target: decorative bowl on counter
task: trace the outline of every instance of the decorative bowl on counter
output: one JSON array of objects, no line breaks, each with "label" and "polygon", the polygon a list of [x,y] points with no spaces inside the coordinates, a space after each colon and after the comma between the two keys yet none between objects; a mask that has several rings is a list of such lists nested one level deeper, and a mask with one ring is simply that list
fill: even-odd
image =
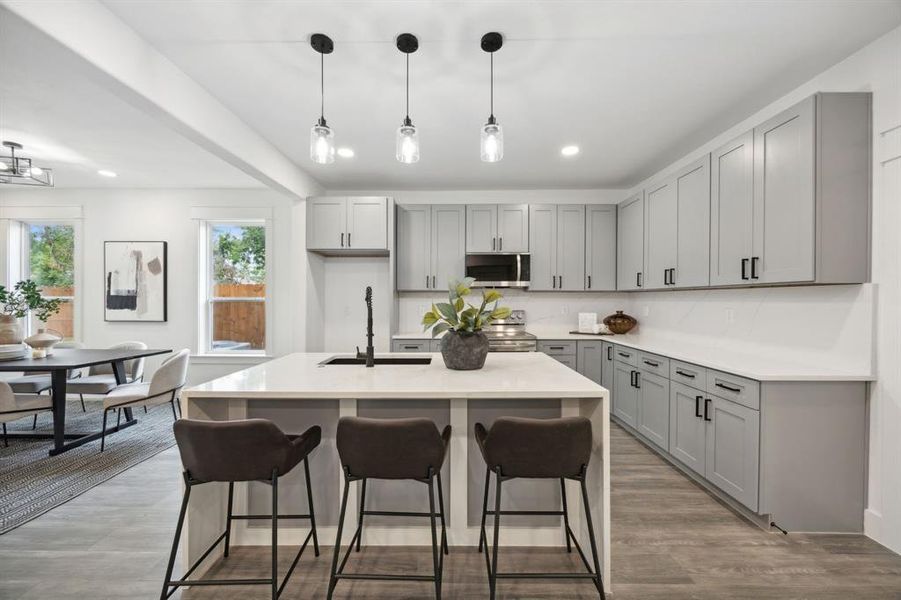
[{"label": "decorative bowl on counter", "polygon": [[625,334],[632,330],[637,324],[637,320],[631,316],[626,314],[623,311],[619,310],[613,315],[608,316],[602,321],[609,329],[613,334]]},{"label": "decorative bowl on counter", "polygon": [[24,340],[27,345],[32,348],[34,358],[43,358],[52,354],[52,348],[57,344],[63,340],[63,336],[54,330],[41,328],[37,333]]}]

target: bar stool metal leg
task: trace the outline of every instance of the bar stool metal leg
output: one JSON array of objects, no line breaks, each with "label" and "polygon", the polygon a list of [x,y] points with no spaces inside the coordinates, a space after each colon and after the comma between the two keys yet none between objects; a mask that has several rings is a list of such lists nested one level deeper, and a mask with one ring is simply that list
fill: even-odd
[{"label": "bar stool metal leg", "polygon": [[483,547],[483,537],[487,537],[485,531],[487,510],[490,481],[490,476],[491,472],[489,468],[486,467],[486,472],[483,501],[480,538],[479,541],[478,550],[481,554]]},{"label": "bar stool metal leg", "polygon": [[444,497],[441,476],[439,471],[436,476],[437,480],[438,494],[439,508],[440,520],[442,529],[441,544],[444,554],[448,556],[449,550],[447,540],[446,529],[444,503]]},{"label": "bar stool metal leg", "polygon": [[355,551],[360,553],[361,547],[361,541],[362,537],[364,516],[367,479],[363,478],[361,482],[361,493],[359,507],[358,528]]},{"label": "bar stool metal leg", "polygon": [[496,495],[494,511],[494,544],[492,550],[492,554],[490,580],[490,600],[495,600],[497,577],[500,517],[501,511],[501,495],[502,481],[500,469],[495,471]]},{"label": "bar stool metal leg", "polygon": [[443,557],[439,549],[438,543],[435,513],[434,482],[434,474],[428,480],[431,534],[432,538],[432,549],[434,574],[435,582],[436,600],[441,600],[441,570],[442,566],[439,561],[443,561]]},{"label": "bar stool metal leg", "polygon": [[226,518],[226,533],[224,541],[224,557],[229,557],[230,541],[230,536],[232,524],[233,502],[234,482],[229,482],[228,485],[227,513]]},{"label": "bar stool metal leg", "polygon": [[317,530],[316,527],[315,515],[312,490],[309,463],[308,458],[304,458],[304,468],[307,491],[308,503],[314,547],[314,554],[317,558],[320,554]]},{"label": "bar stool metal leg", "polygon": [[174,588],[171,593],[167,593],[171,579],[178,548],[191,491],[191,485],[186,481],[186,486],[180,511],[174,538],[167,567],[164,583],[160,597],[161,600],[168,598],[178,588]]},{"label": "bar stool metal leg", "polygon": [[564,527],[564,531],[566,542],[567,552],[570,553],[572,552],[570,537],[570,528],[568,514],[568,507],[566,494],[565,479],[560,477],[560,482]]},{"label": "bar stool metal leg", "polygon": [[591,514],[586,482],[585,470],[583,467],[583,471],[580,481],[587,527],[589,531],[589,537],[592,554],[594,569],[594,581],[601,600],[605,599],[605,593],[600,569],[596,539]]},{"label": "bar stool metal leg", "polygon": [[338,527],[337,531],[329,585],[327,596],[328,600],[332,599],[334,590],[337,583],[337,571],[341,545],[344,521],[346,513],[348,499],[349,489],[351,482],[345,469],[345,483],[338,523]]},{"label": "bar stool metal leg", "polygon": [[273,470],[271,483],[272,489],[272,529],[271,533],[272,537],[272,581],[271,585],[272,593],[271,600],[277,600],[279,595],[278,574],[278,470]]}]

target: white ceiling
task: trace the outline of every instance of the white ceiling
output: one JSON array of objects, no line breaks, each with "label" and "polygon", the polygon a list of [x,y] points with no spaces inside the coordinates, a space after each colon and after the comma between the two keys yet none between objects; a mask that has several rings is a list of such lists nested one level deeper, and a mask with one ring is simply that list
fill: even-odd
[{"label": "white ceiling", "polygon": [[[110,9],[272,143],[328,188],[358,189],[569,188],[624,187],[637,182],[901,23],[901,2],[894,0],[581,1],[443,2],[421,0],[376,2],[234,0],[228,1],[105,0]],[[326,58],[326,116],[340,145],[354,148],[357,157],[321,167],[308,159],[308,135],[319,109],[319,59],[306,42],[311,32],[323,31],[335,39],[336,52]],[[412,83],[411,116],[421,132],[422,160],[416,165],[401,165],[394,160],[394,133],[403,116],[403,59],[392,43],[395,35],[407,31],[417,34],[422,45],[411,61]],[[493,29],[502,32],[508,40],[496,56],[496,115],[505,129],[506,156],[500,164],[482,164],[478,157],[478,132],[488,113],[488,57],[479,48],[480,35]],[[560,146],[579,144],[583,152],[573,160],[560,157]]]},{"label": "white ceiling", "polygon": [[[0,82],[0,139],[18,141],[25,146],[23,153],[35,160],[35,165],[53,168],[57,187],[74,188],[128,187],[133,188],[210,188],[261,187],[260,183],[123,101],[88,78],[87,71],[71,53],[5,9],[0,8]],[[98,169],[112,170],[119,176],[114,179],[98,176]]]}]

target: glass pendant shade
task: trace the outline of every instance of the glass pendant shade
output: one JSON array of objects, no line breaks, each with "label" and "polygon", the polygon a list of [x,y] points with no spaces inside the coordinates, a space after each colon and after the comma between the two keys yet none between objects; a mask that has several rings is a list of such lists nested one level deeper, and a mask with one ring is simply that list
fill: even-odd
[{"label": "glass pendant shade", "polygon": [[397,130],[396,143],[396,157],[399,162],[409,164],[418,162],[420,157],[420,149],[418,132],[415,126],[411,123],[407,121]]},{"label": "glass pendant shade", "polygon": [[501,126],[492,119],[481,128],[481,160],[484,162],[499,162],[503,157],[504,146],[503,141],[503,131]]},{"label": "glass pendant shade", "polygon": [[320,122],[312,127],[310,137],[310,156],[313,161],[319,164],[329,164],[334,162],[335,158],[335,149],[334,134],[330,127],[323,122]]}]

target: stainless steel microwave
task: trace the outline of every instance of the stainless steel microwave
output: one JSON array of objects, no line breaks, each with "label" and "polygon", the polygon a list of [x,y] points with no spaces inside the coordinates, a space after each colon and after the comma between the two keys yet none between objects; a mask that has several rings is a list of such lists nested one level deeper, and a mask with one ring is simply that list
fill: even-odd
[{"label": "stainless steel microwave", "polygon": [[466,276],[475,279],[474,287],[525,288],[530,285],[530,254],[466,254]]}]

